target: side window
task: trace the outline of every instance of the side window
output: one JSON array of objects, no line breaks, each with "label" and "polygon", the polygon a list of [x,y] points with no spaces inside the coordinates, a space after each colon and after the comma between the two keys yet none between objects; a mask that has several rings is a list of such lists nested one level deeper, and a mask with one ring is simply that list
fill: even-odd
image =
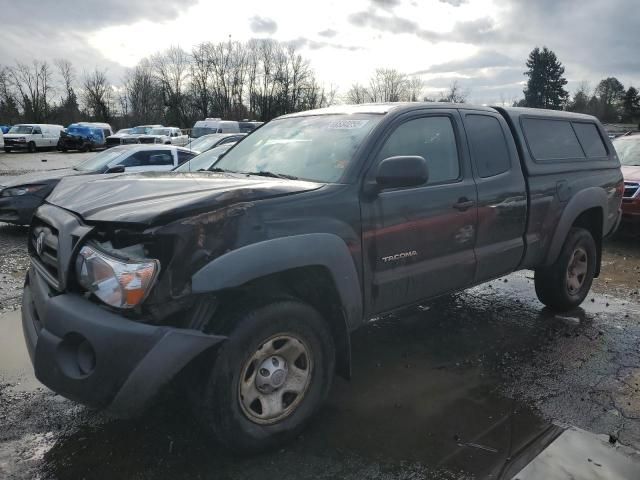
[{"label": "side window", "polygon": [[234,137],[227,137],[218,143],[218,145],[221,145],[235,142],[238,140]]},{"label": "side window", "polygon": [[451,182],[459,178],[460,174],[460,166],[454,129],[450,118],[433,116],[415,119],[406,122],[397,127],[387,139],[378,156],[377,161],[394,156],[410,156],[415,155],[424,157],[429,167],[429,177],[428,184],[433,184]]},{"label": "side window", "polygon": [[164,151],[150,151],[149,156],[148,165],[159,166],[164,166],[173,165],[174,163],[172,152],[168,150]]},{"label": "side window", "polygon": [[525,118],[521,119],[524,133],[532,155],[536,161],[545,162],[557,160],[561,161],[566,160],[584,160],[584,154],[570,121],[560,120]]},{"label": "side window", "polygon": [[599,158],[607,156],[607,152],[600,134],[595,124],[589,123],[580,123],[574,122],[573,126],[582,147],[588,158]]},{"label": "side window", "polygon": [[33,134],[42,134],[42,131],[40,127],[34,127],[32,133]]},{"label": "side window", "polygon": [[473,114],[465,116],[464,122],[471,149],[473,160],[477,167],[480,178],[491,177],[505,172],[510,169],[510,157],[503,130],[499,122],[495,117],[484,115]]},{"label": "side window", "polygon": [[195,156],[193,153],[182,151],[178,151],[178,162],[180,165],[188,161]]},{"label": "side window", "polygon": [[126,167],[136,167],[145,165],[148,159],[148,151],[138,151],[119,162],[119,165],[122,165]]}]

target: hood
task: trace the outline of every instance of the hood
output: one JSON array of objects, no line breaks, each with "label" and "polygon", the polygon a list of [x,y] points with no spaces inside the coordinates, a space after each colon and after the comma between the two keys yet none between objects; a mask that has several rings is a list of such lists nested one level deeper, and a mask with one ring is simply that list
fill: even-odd
[{"label": "hood", "polygon": [[623,165],[621,168],[623,175],[625,181],[629,181],[640,182],[640,166],[627,166]]},{"label": "hood", "polygon": [[232,204],[248,202],[319,189],[323,184],[309,182],[240,175],[211,173],[142,172],[137,174],[107,175],[92,175],[80,177],[71,177],[61,181],[46,201],[76,213],[88,221],[101,221],[135,223],[148,225],[168,223],[172,220],[218,209]]},{"label": "hood", "polygon": [[75,175],[79,175],[83,173],[69,168],[57,169],[39,172],[30,173],[22,175],[9,177],[0,177],[0,185],[3,187],[12,187],[31,184],[44,183]]}]

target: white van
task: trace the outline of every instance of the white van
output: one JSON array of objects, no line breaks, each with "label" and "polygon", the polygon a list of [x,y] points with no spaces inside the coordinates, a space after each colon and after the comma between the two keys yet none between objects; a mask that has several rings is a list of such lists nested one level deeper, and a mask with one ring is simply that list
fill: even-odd
[{"label": "white van", "polygon": [[190,136],[192,138],[198,138],[204,135],[218,133],[240,133],[240,129],[239,122],[233,121],[223,120],[219,118],[207,118],[207,119],[198,121],[195,123]]},{"label": "white van", "polygon": [[13,150],[24,149],[34,153],[37,149],[48,149],[56,147],[60,136],[60,132],[65,128],[61,125],[39,124],[18,124],[11,127],[8,133],[4,135],[4,148],[5,152],[9,152]]}]

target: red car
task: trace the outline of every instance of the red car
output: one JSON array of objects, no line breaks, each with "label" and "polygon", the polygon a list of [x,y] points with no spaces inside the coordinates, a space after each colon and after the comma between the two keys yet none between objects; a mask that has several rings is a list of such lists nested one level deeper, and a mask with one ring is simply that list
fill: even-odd
[{"label": "red car", "polygon": [[625,188],[622,205],[623,215],[623,221],[630,223],[640,223],[640,134],[635,134],[617,138],[612,142],[618,154],[622,167],[622,171],[625,183]]}]

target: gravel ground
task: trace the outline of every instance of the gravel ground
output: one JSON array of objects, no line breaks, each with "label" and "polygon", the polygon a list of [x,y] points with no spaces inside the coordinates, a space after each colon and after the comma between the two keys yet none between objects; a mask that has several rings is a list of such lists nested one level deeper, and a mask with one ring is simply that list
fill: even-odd
[{"label": "gravel ground", "polygon": [[553,315],[535,299],[531,272],[520,272],[398,316],[383,318],[357,331],[353,337],[353,380],[337,379],[325,408],[298,439],[281,450],[243,459],[226,454],[200,430],[180,391],[170,391],[142,417],[129,420],[114,419],[53,394],[35,381],[23,343],[17,307],[27,263],[25,228],[0,225],[0,331],[0,478],[21,479],[134,478],[138,479],[315,478],[431,479],[499,478],[508,463],[554,425],[573,426],[610,437],[614,441],[640,451],[640,247],[640,236],[624,232],[605,245],[602,274],[582,308],[565,315]]}]

